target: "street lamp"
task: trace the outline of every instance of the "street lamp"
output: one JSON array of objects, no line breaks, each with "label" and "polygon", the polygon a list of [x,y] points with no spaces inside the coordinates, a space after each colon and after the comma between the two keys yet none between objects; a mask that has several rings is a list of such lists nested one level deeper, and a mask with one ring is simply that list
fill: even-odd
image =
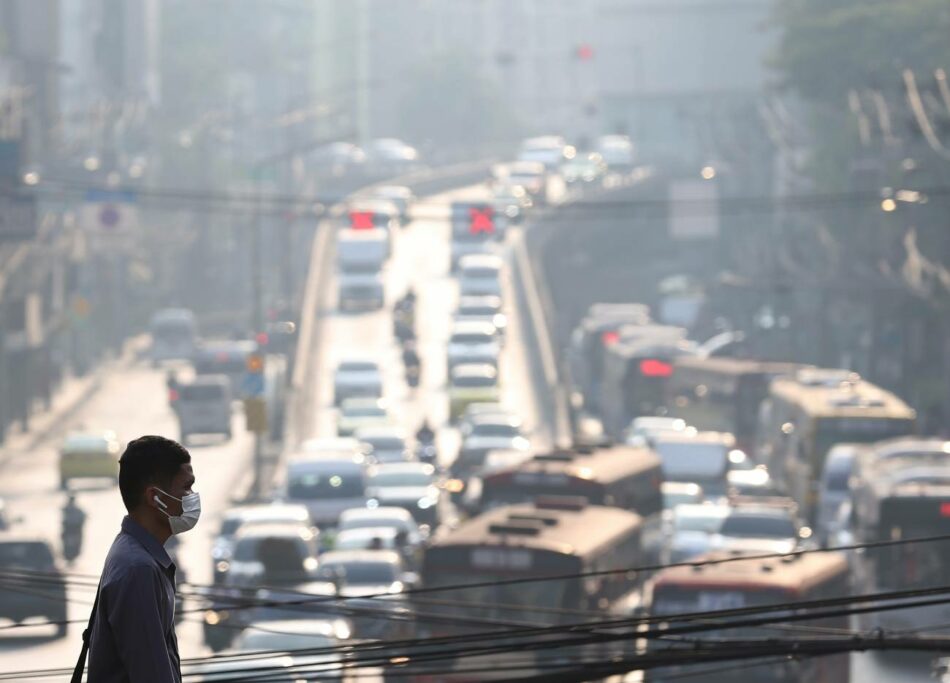
[{"label": "street lamp", "polygon": [[84,159],[83,164],[84,168],[88,171],[93,172],[99,170],[101,163],[98,157],[94,155],[89,155]]}]

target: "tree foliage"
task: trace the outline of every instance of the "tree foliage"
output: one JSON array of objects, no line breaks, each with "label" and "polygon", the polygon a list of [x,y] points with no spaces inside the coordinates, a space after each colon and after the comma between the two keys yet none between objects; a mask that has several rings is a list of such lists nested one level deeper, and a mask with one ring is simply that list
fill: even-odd
[{"label": "tree foliage", "polygon": [[783,34],[774,62],[786,83],[808,100],[843,104],[849,89],[875,88],[888,90],[899,86],[902,69],[909,68],[920,74],[932,74],[937,67],[950,68],[950,3],[946,0],[784,0],[779,5],[776,18]]}]

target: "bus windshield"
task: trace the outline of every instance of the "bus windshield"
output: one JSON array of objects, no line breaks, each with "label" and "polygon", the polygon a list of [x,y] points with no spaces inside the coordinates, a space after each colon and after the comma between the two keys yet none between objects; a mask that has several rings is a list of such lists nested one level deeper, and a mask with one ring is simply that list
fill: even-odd
[{"label": "bus windshield", "polygon": [[[577,581],[564,579],[513,584],[489,585],[438,592],[437,596],[441,600],[466,603],[464,607],[466,615],[475,618],[493,618],[501,620],[546,623],[557,620],[550,615],[531,608],[554,609],[566,609],[577,608],[577,591],[572,589]],[[486,573],[473,570],[471,572],[453,573],[437,573],[427,585],[440,586],[472,584],[476,581],[480,584],[514,578],[509,574]]]}]

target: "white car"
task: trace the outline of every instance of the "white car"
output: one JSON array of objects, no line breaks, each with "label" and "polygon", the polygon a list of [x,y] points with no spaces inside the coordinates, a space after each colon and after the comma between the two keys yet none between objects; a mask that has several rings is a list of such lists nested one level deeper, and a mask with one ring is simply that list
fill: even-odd
[{"label": "white car", "polygon": [[459,291],[461,296],[480,296],[484,295],[502,297],[501,275],[504,263],[501,257],[493,254],[473,254],[461,258],[459,262]]},{"label": "white car", "polygon": [[484,295],[464,296],[460,297],[455,316],[455,322],[487,322],[493,324],[498,332],[499,338],[503,341],[507,330],[508,320],[503,310],[502,301],[500,296]]},{"label": "white car", "polygon": [[356,439],[363,445],[370,462],[381,463],[406,462],[414,459],[414,453],[409,449],[407,435],[402,428],[394,426],[377,426],[358,429],[355,435]]},{"label": "white car", "polygon": [[339,517],[338,532],[361,528],[389,527],[405,533],[408,545],[415,546],[422,542],[423,536],[418,524],[406,508],[391,506],[379,506],[378,501],[374,507],[365,507],[353,508],[343,511]]},{"label": "white car", "polygon": [[337,533],[333,541],[333,550],[372,550],[376,544],[376,549],[391,550],[398,550],[397,537],[399,530],[394,527],[366,527],[364,528],[351,528]]},{"label": "white car", "polygon": [[377,465],[369,469],[367,493],[370,501],[375,501],[379,505],[405,508],[418,522],[435,526],[438,522],[441,489],[437,486],[435,469],[431,464],[416,462],[408,462]]},{"label": "white car", "polygon": [[321,580],[331,581],[341,586],[340,594],[346,597],[355,597],[387,593],[396,594],[402,592],[411,581],[407,579],[399,553],[386,550],[364,550],[344,551],[325,552],[321,557],[319,573]]},{"label": "white car", "polygon": [[773,553],[788,553],[799,549],[801,541],[810,535],[810,530],[800,525],[791,505],[767,505],[743,504],[731,508],[712,540],[713,549],[731,551]]},{"label": "white car", "polygon": [[307,506],[314,523],[321,527],[334,526],[343,510],[366,505],[366,486],[364,465],[352,458],[318,457],[303,455],[296,456],[287,463],[284,474],[285,480],[278,486],[276,498],[284,502],[295,503]]},{"label": "white car", "polygon": [[347,398],[361,397],[366,398],[382,398],[382,375],[376,362],[368,360],[346,360],[339,362],[334,375],[334,402],[338,407]]},{"label": "white car", "polygon": [[240,506],[227,510],[222,518],[220,529],[212,544],[211,554],[214,566],[214,579],[217,584],[223,579],[228,570],[234,547],[235,536],[239,530],[258,524],[278,523],[282,522],[311,525],[310,514],[306,507],[301,505],[275,504]]},{"label": "white car", "polygon": [[625,431],[625,440],[627,444],[636,446],[645,445],[652,446],[657,436],[665,434],[687,433],[688,428],[691,433],[696,433],[695,429],[689,428],[686,422],[679,418],[651,416],[643,416],[633,419]]},{"label": "white car", "polygon": [[351,398],[343,401],[337,418],[337,432],[340,437],[350,437],[360,428],[383,426],[391,422],[387,404],[382,399],[364,398]]},{"label": "white car", "polygon": [[682,504],[675,507],[664,521],[669,545],[660,553],[664,563],[681,562],[706,553],[713,547],[713,537],[721,528],[723,521],[730,512],[730,508],[724,505],[704,504]]},{"label": "white car", "polygon": [[467,321],[454,323],[447,345],[447,363],[449,371],[459,365],[466,364],[489,364],[497,369],[499,355],[501,350],[496,327],[491,323],[485,322]]}]

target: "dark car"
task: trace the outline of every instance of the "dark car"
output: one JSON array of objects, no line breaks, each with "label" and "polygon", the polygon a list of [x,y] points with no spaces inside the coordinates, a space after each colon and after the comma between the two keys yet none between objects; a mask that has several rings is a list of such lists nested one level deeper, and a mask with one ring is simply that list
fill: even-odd
[{"label": "dark car", "polygon": [[[0,587],[0,617],[19,623],[32,617],[45,617],[51,622],[55,622],[57,637],[66,636],[66,590],[65,579],[56,563],[49,543],[39,539],[4,534],[0,534],[0,569],[8,576]],[[37,589],[37,576],[42,578],[41,588]]]}]

